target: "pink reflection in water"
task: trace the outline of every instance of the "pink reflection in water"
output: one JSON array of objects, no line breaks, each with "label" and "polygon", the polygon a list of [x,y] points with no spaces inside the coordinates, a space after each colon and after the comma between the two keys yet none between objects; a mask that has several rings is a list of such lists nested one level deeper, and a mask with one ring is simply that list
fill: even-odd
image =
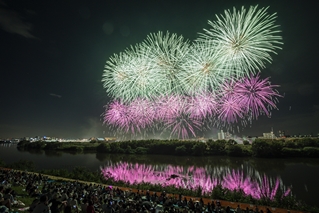
[{"label": "pink reflection in water", "polygon": [[135,164],[124,162],[118,162],[120,163],[111,164],[100,169],[105,178],[112,178],[116,181],[124,181],[131,184],[136,183],[143,183],[159,184],[163,186],[173,186],[179,188],[179,187],[187,189],[194,189],[201,187],[203,193],[209,194],[213,190],[216,185],[220,184],[225,188],[232,190],[242,190],[247,195],[251,195],[252,197],[257,199],[266,198],[273,200],[278,191],[281,190],[283,196],[287,196],[291,193],[290,188],[286,188],[279,177],[275,178],[270,178],[265,175],[261,175],[257,172],[248,171],[246,175],[243,170],[231,170],[227,168],[222,168],[198,167],[192,166],[188,167],[168,165],[155,165],[155,166],[143,164]]}]

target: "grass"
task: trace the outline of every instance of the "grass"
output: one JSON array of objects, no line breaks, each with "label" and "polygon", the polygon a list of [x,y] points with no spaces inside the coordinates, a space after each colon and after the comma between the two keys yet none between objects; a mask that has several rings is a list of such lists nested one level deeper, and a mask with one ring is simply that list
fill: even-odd
[{"label": "grass", "polygon": [[[25,190],[25,186],[12,186],[11,188],[14,190],[17,196],[16,199],[20,201],[26,205],[24,207],[29,207],[32,203],[35,198],[34,197],[30,197],[26,191]],[[24,211],[19,211],[18,209],[23,207],[13,206],[14,212],[26,212]]]}]

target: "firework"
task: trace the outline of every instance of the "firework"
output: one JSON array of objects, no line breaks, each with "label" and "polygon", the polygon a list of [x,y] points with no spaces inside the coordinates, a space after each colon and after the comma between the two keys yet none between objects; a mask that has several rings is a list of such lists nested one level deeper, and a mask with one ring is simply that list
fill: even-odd
[{"label": "firework", "polygon": [[178,139],[179,138],[185,139],[190,137],[191,136],[196,137],[196,130],[201,130],[203,123],[202,121],[197,119],[190,116],[190,114],[184,112],[180,112],[176,117],[173,117],[163,122],[165,127],[164,130],[170,129],[171,131],[170,137],[171,135],[171,137],[175,135]]},{"label": "firework", "polygon": [[[197,93],[192,96],[178,95],[162,96],[153,100],[150,100],[138,98],[127,104],[117,101],[112,102],[107,109],[104,118],[104,122],[128,132],[135,133],[152,126],[156,126],[157,130],[166,131],[171,131],[171,136],[176,136],[179,138],[187,138],[191,136],[196,137],[196,132],[201,131],[208,128],[212,125],[218,127],[227,127],[231,132],[235,124],[246,126],[247,122],[257,118],[263,114],[270,115],[270,110],[276,107],[276,98],[280,96],[275,89],[276,85],[270,85],[269,78],[261,79],[259,73],[236,81],[234,80],[225,81],[216,93],[208,92]],[[206,121],[209,121],[206,127]]]},{"label": "firework", "polygon": [[162,96],[154,100],[154,103],[156,107],[155,112],[156,110],[156,120],[159,120],[157,121],[162,122],[169,119],[173,117],[176,117],[183,106],[182,101],[183,101],[181,96],[177,95],[177,96],[170,95],[168,96]]},{"label": "firework", "polygon": [[104,117],[104,123],[108,123],[110,125],[117,127],[122,130],[126,132],[130,131],[135,132],[135,130],[133,126],[130,124],[132,124],[131,120],[131,116],[128,110],[128,107],[120,101],[118,100],[116,100],[112,102],[107,106],[105,107],[106,109],[103,115]]},{"label": "firework", "polygon": [[269,78],[261,79],[260,74],[256,74],[258,75],[246,77],[236,81],[227,81],[220,87],[219,94],[219,108],[218,117],[221,122],[228,124],[237,123],[238,120],[241,120],[243,125],[245,123],[245,119],[249,120],[253,119],[257,119],[261,114],[265,114],[270,117],[270,110],[275,109],[276,105],[277,97],[281,97],[275,89],[279,85],[270,85]]},{"label": "firework", "polygon": [[[107,93],[114,97],[122,100],[126,102],[129,102],[137,98],[148,98],[162,94],[162,89],[158,87],[162,87],[162,82],[161,78],[157,72],[158,70],[154,69],[146,57],[148,51],[140,45],[137,45],[128,49],[123,53],[113,55],[107,62],[104,71],[102,80],[104,88],[106,88]],[[153,77],[157,75],[157,78]]]},{"label": "firework", "polygon": [[155,117],[155,109],[153,104],[151,101],[144,99],[140,99],[138,98],[131,102],[128,107],[128,112],[130,113],[131,121],[138,129],[144,129],[152,125],[154,121]]},{"label": "firework", "polygon": [[275,49],[282,49],[280,48],[282,37],[276,34],[280,31],[275,23],[276,13],[269,15],[267,12],[268,7],[259,9],[258,6],[251,6],[247,11],[243,6],[240,11],[233,8],[233,11],[225,10],[225,14],[220,16],[216,15],[218,21],[208,21],[208,23],[212,28],[208,30],[204,29],[205,33],[201,33],[199,40],[206,42],[211,42],[221,50],[219,55],[224,65],[235,71],[234,76],[241,76],[245,75],[265,67],[265,62],[271,63],[272,59],[270,53],[276,53]]},{"label": "firework", "polygon": [[161,102],[161,107],[158,107],[160,114],[165,115],[161,119],[163,123],[164,127],[164,131],[169,129],[171,132],[170,136],[176,136],[179,138],[189,138],[190,135],[196,137],[196,130],[200,130],[202,125],[202,121],[192,116],[187,110],[189,107],[189,98],[186,96],[175,96],[173,97],[168,97],[169,102],[165,101],[166,102]]},{"label": "firework", "polygon": [[134,134],[138,132],[141,133],[142,130],[145,129],[153,124],[155,117],[155,109],[153,106],[153,102],[143,99],[136,99],[129,104],[125,104],[118,100],[113,101],[107,106],[104,115],[103,113],[104,119],[104,124],[106,123],[114,127],[118,128],[122,130],[126,133],[130,133]]},{"label": "firework", "polygon": [[212,28],[204,31],[196,41],[191,44],[181,36],[167,32],[150,33],[145,40],[139,44],[132,46],[119,54],[114,54],[106,63],[102,81],[107,93],[116,100],[108,106],[104,114],[104,122],[127,133],[129,132],[133,134],[154,126],[162,131],[171,131],[170,136],[181,138],[195,137],[197,132],[213,126],[231,129],[240,123],[245,127],[247,122],[257,118],[263,114],[270,116],[271,110],[276,108],[277,97],[281,97],[275,89],[276,85],[272,85],[268,82],[269,78],[261,79],[259,74],[253,75],[256,69],[264,68],[266,63],[272,60],[271,56],[281,45],[281,36],[277,35],[279,26],[275,24],[276,14],[267,14],[268,7],[259,9],[255,5],[246,10],[243,6],[240,10],[226,10],[224,15],[216,16],[217,20],[208,22]]},{"label": "firework", "polygon": [[178,36],[175,34],[170,34],[168,31],[165,35],[161,32],[156,33],[148,35],[146,39],[142,43],[143,48],[145,51],[144,55],[152,66],[152,74],[151,78],[162,80],[158,85],[158,89],[162,95],[168,95],[176,93],[183,93],[182,88],[180,83],[178,79],[178,74],[182,71],[181,67],[185,58],[189,51],[189,41],[184,40],[183,36]]},{"label": "firework", "polygon": [[182,92],[180,84],[177,78],[177,74],[181,71],[180,67],[185,56],[189,50],[189,45],[187,41],[184,41],[183,37],[168,33],[164,34],[160,32],[156,34],[151,34],[140,44],[135,45],[119,54],[115,54],[107,61],[102,78],[103,85],[106,89],[107,93],[116,98],[120,98],[124,101],[129,102],[137,98],[145,98],[149,99],[155,97],[165,94],[171,94],[177,91]]},{"label": "firework", "polygon": [[282,97],[278,93],[274,88],[279,86],[277,85],[271,85],[269,81],[268,82],[269,78],[261,79],[259,73],[255,76],[247,77],[242,80],[236,84],[236,90],[240,97],[240,103],[243,108],[244,113],[249,114],[255,119],[261,114],[263,113],[270,117],[270,110],[276,107],[276,97]]},{"label": "firework", "polygon": [[218,111],[218,106],[217,97],[214,93],[208,92],[202,92],[189,97],[188,100],[188,107],[185,109],[187,113],[189,113],[191,118],[194,118],[200,120],[205,120],[203,119],[209,118],[216,115]]},{"label": "firework", "polygon": [[219,99],[230,98],[232,97],[237,98],[241,95],[238,92],[237,88],[238,80],[232,79],[230,80],[224,81],[222,85],[220,87],[217,92],[218,92]]},{"label": "firework", "polygon": [[231,97],[227,97],[223,98],[220,100],[219,111],[218,119],[225,124],[230,124],[237,123],[238,121],[238,119],[243,119],[244,117],[242,108],[243,108],[238,98],[234,96],[229,96]]},{"label": "firework", "polygon": [[219,97],[218,102],[219,106],[218,111],[218,120],[220,121],[221,125],[231,125],[238,122],[239,119],[243,119],[244,117],[244,113],[242,104],[240,101],[240,94],[238,93],[237,86],[238,82],[234,80],[228,80],[230,81],[225,81],[221,86],[218,92],[219,92]]},{"label": "firework", "polygon": [[185,93],[190,95],[194,95],[194,94],[208,91],[212,91],[220,87],[220,84],[224,82],[231,75],[230,69],[226,69],[219,56],[219,50],[214,47],[212,43],[206,42],[196,42],[191,46],[190,50],[186,56],[183,64],[182,65],[182,72],[178,72],[178,78]]}]

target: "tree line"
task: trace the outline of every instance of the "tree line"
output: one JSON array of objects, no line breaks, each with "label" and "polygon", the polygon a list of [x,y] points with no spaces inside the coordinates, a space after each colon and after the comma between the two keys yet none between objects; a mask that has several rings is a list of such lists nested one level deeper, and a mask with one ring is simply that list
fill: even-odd
[{"label": "tree line", "polygon": [[234,140],[209,140],[205,142],[197,141],[165,140],[157,140],[153,139],[149,140],[133,140],[117,142],[98,142],[94,141],[88,142],[48,142],[42,141],[34,142],[22,141],[18,143],[18,149],[22,149],[29,150],[33,149],[40,150],[50,150],[76,152],[118,153],[119,154],[135,154],[139,155],[146,154],[152,154],[186,156],[213,156],[224,155],[238,157],[252,157],[271,158],[294,157],[319,157],[319,138],[303,138],[301,139],[292,139],[286,140],[282,139],[278,140],[268,139],[257,139],[250,143],[246,140],[239,144]]}]

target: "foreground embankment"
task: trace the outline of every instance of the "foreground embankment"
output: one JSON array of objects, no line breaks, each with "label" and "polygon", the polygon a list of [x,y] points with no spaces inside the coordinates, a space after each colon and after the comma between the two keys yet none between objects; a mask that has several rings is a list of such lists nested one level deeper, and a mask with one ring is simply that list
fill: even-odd
[{"label": "foreground embankment", "polygon": [[[273,213],[307,213],[307,211],[291,210],[280,208],[276,208],[269,206],[256,205],[252,204],[237,202],[232,202],[224,200],[218,200],[224,209],[228,206],[233,209],[235,209],[239,206],[242,209],[246,209],[255,210],[257,206],[259,210],[260,211],[267,212],[267,208],[268,209]],[[67,178],[60,177],[34,172],[28,172],[26,173],[37,175],[41,174],[41,176],[45,176],[47,178],[43,178],[52,182],[52,180],[59,182],[74,182],[74,181],[97,186],[98,185],[102,185],[105,187],[109,187],[109,185],[93,182]],[[190,196],[182,196],[182,200],[186,198],[188,200],[192,199],[195,202],[199,202],[201,199],[205,205],[206,205],[212,202],[216,203],[217,200],[206,198]],[[112,188],[119,188],[120,190],[133,192],[134,193],[138,193],[142,195],[140,196],[145,196],[146,194],[146,190],[141,190],[134,188],[126,187],[114,186],[113,184]],[[9,171],[13,173],[20,172],[24,172],[26,171],[14,170],[13,170],[9,168],[4,168],[0,167],[0,170]],[[174,197],[177,199],[179,195],[175,194],[167,194],[167,197]],[[150,191],[151,194],[156,193],[159,197],[162,192]]]},{"label": "foreground embankment", "polygon": [[193,141],[167,140],[138,140],[115,142],[98,142],[94,141],[88,142],[48,142],[42,141],[34,142],[22,141],[17,145],[18,149],[23,149],[27,150],[31,149],[44,150],[50,150],[76,152],[90,152],[107,153],[130,154],[153,154],[164,155],[187,156],[211,156],[224,155],[238,157],[250,157],[273,158],[308,157],[315,158],[319,157],[319,138],[304,138],[302,139],[282,139],[278,140],[264,139],[257,139],[250,144],[247,140],[240,144],[233,140],[215,140],[217,141],[209,140],[207,142]]}]

